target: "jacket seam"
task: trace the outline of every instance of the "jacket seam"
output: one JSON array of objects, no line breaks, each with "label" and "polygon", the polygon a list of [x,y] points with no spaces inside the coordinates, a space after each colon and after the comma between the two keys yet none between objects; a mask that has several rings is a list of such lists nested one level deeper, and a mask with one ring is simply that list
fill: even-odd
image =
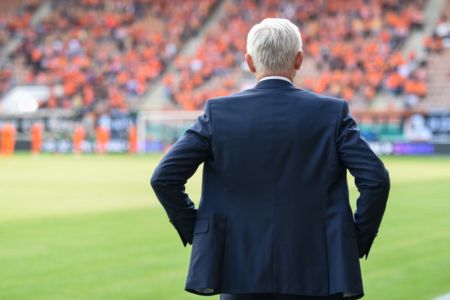
[{"label": "jacket seam", "polygon": [[[330,265],[329,248],[328,229],[327,214],[328,210],[328,206],[329,196],[328,200],[325,204],[324,215],[324,222],[325,228],[324,232],[325,242],[325,252],[327,264],[326,263],[327,273],[327,286],[328,294],[330,294],[331,286],[331,282],[330,273],[331,275],[330,269]],[[329,178],[328,187],[330,184],[330,180]],[[327,195],[328,196],[328,192]]]},{"label": "jacket seam", "polygon": [[346,104],[345,102],[342,102],[342,104],[340,108],[338,117],[336,122],[335,131],[335,144],[337,141],[337,137],[338,131],[340,127],[340,123],[342,119],[342,113],[344,108]]},{"label": "jacket seam", "polygon": [[208,102],[207,100],[206,107],[207,109],[209,114],[210,124],[209,128],[210,132],[210,137],[209,141],[211,154],[213,160],[215,159],[214,155],[213,146],[213,121],[212,110],[211,105],[212,107],[212,102],[210,99]]},{"label": "jacket seam", "polygon": [[210,135],[211,133],[210,142],[212,148],[213,131],[213,120],[211,107],[212,105],[211,101],[206,102],[208,103],[207,108],[209,113],[210,121],[211,125],[210,123]]},{"label": "jacket seam", "polygon": [[[329,295],[331,292],[331,283],[330,260],[329,249],[328,228],[328,220],[327,215],[329,203],[328,204],[329,200],[328,200],[325,205],[324,216],[325,231],[324,237],[325,235],[325,242],[326,246],[325,248],[325,252],[327,263],[327,281],[328,285],[327,288]],[[340,126],[340,124],[342,117],[342,112],[344,108],[345,104],[345,102],[343,102],[340,108],[335,127],[334,142],[336,152],[338,153],[337,146],[337,133]],[[331,184],[331,179],[329,179],[328,182],[328,186],[332,185]]]}]

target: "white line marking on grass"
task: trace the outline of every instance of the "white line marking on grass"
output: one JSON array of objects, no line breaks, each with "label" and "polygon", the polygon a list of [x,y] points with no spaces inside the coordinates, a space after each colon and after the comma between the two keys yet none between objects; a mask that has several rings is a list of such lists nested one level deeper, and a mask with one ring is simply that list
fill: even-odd
[{"label": "white line marking on grass", "polygon": [[439,297],[432,299],[435,300],[450,300],[450,293],[447,293],[447,294],[439,296]]}]

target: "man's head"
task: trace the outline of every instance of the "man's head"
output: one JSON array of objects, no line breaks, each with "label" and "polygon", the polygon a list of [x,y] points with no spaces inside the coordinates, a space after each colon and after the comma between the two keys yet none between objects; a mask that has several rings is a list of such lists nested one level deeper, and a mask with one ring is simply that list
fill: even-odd
[{"label": "man's head", "polygon": [[276,75],[288,77],[292,80],[295,76],[297,70],[299,70],[303,59],[302,42],[301,35],[298,27],[288,20],[279,18],[267,18],[252,27],[247,36],[247,52],[245,56],[246,61],[251,72],[256,74],[257,79],[265,76]]}]

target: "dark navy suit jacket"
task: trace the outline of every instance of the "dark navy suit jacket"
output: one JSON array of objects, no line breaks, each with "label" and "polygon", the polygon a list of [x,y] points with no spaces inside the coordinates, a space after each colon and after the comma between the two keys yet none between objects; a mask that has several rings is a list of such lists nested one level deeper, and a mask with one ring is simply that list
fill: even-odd
[{"label": "dark navy suit jacket", "polygon": [[[258,83],[255,87],[230,96],[211,99],[205,105],[204,113],[197,120],[171,148],[156,168],[151,179],[151,185],[185,245],[193,243],[185,290],[202,295],[220,294],[271,293],[323,296],[342,292],[359,299],[364,295],[359,260],[368,254],[381,222],[389,192],[390,182],[387,170],[362,137],[345,101],[296,88],[289,82],[277,79],[268,79]],[[203,183],[198,210],[185,191],[185,183],[203,162]],[[353,175],[360,194],[355,213],[350,209],[346,170]]]}]

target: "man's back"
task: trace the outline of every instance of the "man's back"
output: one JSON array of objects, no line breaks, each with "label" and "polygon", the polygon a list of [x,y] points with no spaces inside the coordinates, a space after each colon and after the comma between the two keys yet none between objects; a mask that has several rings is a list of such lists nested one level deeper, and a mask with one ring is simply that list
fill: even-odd
[{"label": "man's back", "polygon": [[[184,159],[194,162],[201,157],[204,162],[202,195],[193,228],[192,251],[186,290],[202,294],[231,293],[274,293],[323,296],[336,293],[363,294],[359,263],[358,234],[349,203],[346,176],[346,166],[360,181],[359,188],[368,188],[379,196],[374,204],[384,211],[385,201],[382,194],[387,194],[388,176],[381,162],[361,139],[354,124],[346,124],[347,106],[345,102],[295,88],[287,81],[273,79],[259,82],[256,87],[231,96],[211,100],[206,104],[205,113],[181,141],[165,158],[155,172],[154,178],[174,178],[169,168]],[[363,233],[375,235],[378,224],[370,225],[368,229],[362,223],[359,229],[370,230]],[[153,183],[160,200],[164,197],[155,179]],[[377,223],[379,215],[372,220],[361,222]],[[191,134],[199,139],[194,142],[189,140]],[[189,152],[185,143],[191,144]]]}]

